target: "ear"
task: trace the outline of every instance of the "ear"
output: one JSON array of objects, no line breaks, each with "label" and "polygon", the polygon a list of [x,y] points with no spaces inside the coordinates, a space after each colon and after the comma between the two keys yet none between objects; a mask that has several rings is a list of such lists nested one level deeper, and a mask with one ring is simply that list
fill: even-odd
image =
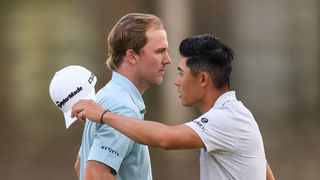
[{"label": "ear", "polygon": [[129,49],[126,51],[126,58],[130,64],[135,64],[133,65],[137,64],[136,53],[133,51],[135,50]]},{"label": "ear", "polygon": [[205,87],[208,86],[208,85],[210,82],[211,81],[209,73],[205,72],[200,72],[199,75],[199,79],[200,85],[201,87]]}]

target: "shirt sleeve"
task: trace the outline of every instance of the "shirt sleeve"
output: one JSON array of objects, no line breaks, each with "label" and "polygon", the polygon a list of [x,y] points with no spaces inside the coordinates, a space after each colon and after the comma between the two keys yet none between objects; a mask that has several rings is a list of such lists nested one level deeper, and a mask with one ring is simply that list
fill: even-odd
[{"label": "shirt sleeve", "polygon": [[232,129],[233,129],[233,125],[230,126],[230,122],[225,119],[227,118],[217,112],[211,112],[210,115],[206,113],[198,118],[185,124],[193,129],[199,136],[203,142],[205,146],[205,151],[209,152],[217,150],[224,151],[232,151],[233,148],[234,150],[235,142],[235,136],[236,136]]},{"label": "shirt sleeve", "polygon": [[[107,125],[103,124],[104,125],[99,125],[98,130],[95,134],[94,140],[89,155],[88,160],[93,160],[101,162],[105,164],[110,167],[117,173],[124,158],[129,154],[133,147],[135,141],[133,141],[118,131]],[[134,118],[138,118],[136,112],[129,107],[123,106],[117,106],[117,108],[110,109],[111,111],[125,116]]]}]

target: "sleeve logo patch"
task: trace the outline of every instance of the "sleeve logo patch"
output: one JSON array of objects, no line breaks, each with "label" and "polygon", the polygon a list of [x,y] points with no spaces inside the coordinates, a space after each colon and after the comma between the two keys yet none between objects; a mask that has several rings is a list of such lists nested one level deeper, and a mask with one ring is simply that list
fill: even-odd
[{"label": "sleeve logo patch", "polygon": [[201,118],[201,122],[203,123],[207,123],[208,121],[208,119],[206,118]]},{"label": "sleeve logo patch", "polygon": [[201,122],[195,120],[191,121],[200,127],[199,128],[203,131],[205,131],[206,130],[204,126]]},{"label": "sleeve logo patch", "polygon": [[105,146],[101,146],[101,149],[108,151],[108,152],[113,154],[117,156],[119,156],[119,152],[118,152],[115,150],[109,147]]}]

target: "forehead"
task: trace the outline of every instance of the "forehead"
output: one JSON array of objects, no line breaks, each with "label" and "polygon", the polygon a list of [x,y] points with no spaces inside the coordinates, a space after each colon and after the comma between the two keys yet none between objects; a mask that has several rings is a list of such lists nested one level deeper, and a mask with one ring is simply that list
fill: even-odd
[{"label": "forehead", "polygon": [[187,58],[182,56],[181,56],[179,61],[178,68],[178,69],[183,71],[187,71],[190,69],[186,66],[186,62]]},{"label": "forehead", "polygon": [[156,44],[162,46],[168,47],[167,35],[165,30],[162,28],[150,28],[152,29],[148,29],[146,32],[147,41],[146,46],[149,45],[154,45]]}]

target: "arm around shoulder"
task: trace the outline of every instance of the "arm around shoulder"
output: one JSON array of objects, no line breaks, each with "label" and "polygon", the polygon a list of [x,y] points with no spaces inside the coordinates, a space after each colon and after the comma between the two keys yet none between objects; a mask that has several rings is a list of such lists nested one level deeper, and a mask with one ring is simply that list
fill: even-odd
[{"label": "arm around shoulder", "polygon": [[167,126],[170,130],[166,133],[167,135],[166,136],[162,136],[163,138],[161,147],[165,149],[187,149],[200,148],[204,147],[204,145],[201,139],[195,131],[186,125],[184,124],[180,124],[182,125],[172,126]]},{"label": "arm around shoulder", "polygon": [[106,115],[102,116],[104,122],[121,132],[131,139],[142,144],[165,149],[181,149],[202,148],[204,145],[202,141],[195,131],[189,127],[184,124],[174,126],[170,126],[160,123],[146,120],[144,121],[134,119],[122,116],[109,112],[107,112]]}]

